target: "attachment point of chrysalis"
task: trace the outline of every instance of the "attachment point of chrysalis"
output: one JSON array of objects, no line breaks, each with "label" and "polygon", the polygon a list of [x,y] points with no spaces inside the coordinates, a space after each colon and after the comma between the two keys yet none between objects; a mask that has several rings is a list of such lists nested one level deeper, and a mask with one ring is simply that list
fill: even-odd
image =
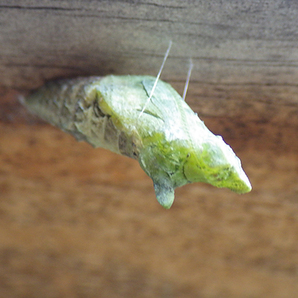
[{"label": "attachment point of chrysalis", "polygon": [[172,41],[170,41],[169,44],[168,48],[165,54],[162,64],[155,80],[154,84],[152,88],[149,96],[138,118],[140,118],[143,113],[144,112],[152,97],[154,92],[159,79],[162,71],[164,67],[165,63],[167,59],[172,45]]},{"label": "attachment point of chrysalis", "polygon": [[189,60],[189,68],[186,81],[185,84],[184,90],[183,93],[183,97],[182,97],[185,102],[186,95],[188,88],[190,80],[191,74],[193,67],[193,63],[191,57]]}]

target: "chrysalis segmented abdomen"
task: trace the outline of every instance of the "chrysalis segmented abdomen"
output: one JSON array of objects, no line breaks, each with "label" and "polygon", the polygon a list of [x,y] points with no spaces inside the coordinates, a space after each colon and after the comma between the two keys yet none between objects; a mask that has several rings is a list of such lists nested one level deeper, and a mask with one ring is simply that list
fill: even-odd
[{"label": "chrysalis segmented abdomen", "polygon": [[[99,84],[101,77],[90,77],[88,78],[79,78],[50,82],[45,85],[26,99],[26,103],[31,112],[36,114],[46,121],[75,136],[77,140],[85,141],[96,147],[102,147],[110,150],[114,152],[135,158],[136,154],[133,151],[133,144],[123,132],[119,131],[114,125],[110,115],[103,113],[99,106],[100,97],[99,93],[95,90],[97,81]],[[90,88],[91,84],[94,88]]]}]

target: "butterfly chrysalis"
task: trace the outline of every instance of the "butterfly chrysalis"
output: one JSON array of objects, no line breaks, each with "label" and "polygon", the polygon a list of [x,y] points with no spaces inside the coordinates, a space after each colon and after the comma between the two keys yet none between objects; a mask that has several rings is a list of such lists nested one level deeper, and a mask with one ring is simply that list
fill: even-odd
[{"label": "butterfly chrysalis", "polygon": [[[230,147],[223,141],[222,137],[214,135],[191,109],[177,92],[167,83],[161,81],[159,77],[170,48],[169,46],[161,68],[157,77],[128,75],[124,76],[111,75],[103,77],[93,77],[61,80],[49,82],[26,98],[24,103],[30,111],[52,124],[73,135],[79,140],[83,140],[96,147],[102,147],[123,155],[136,159],[148,176],[152,178],[157,199],[163,207],[170,208],[174,200],[174,188],[193,182],[202,182],[209,183],[215,186],[228,188],[238,193],[245,193],[251,191],[251,186],[238,158]],[[186,86],[183,97],[185,98]]]}]

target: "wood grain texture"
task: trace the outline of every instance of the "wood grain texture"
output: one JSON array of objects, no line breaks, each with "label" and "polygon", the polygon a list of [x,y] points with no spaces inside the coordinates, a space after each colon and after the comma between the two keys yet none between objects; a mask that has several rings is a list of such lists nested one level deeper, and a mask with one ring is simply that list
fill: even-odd
[{"label": "wood grain texture", "polygon": [[[0,297],[260,297],[296,297],[298,289],[298,190],[297,185],[298,163],[298,49],[298,5],[295,0],[281,1],[214,1],[34,1],[0,1],[0,274]],[[178,189],[173,207],[167,212],[156,202],[151,181],[142,171],[136,161],[76,141],[71,137],[30,115],[18,102],[19,93],[25,93],[51,79],[81,75],[129,74],[156,75],[170,39],[174,43],[162,76],[163,80],[170,82],[181,94],[188,68],[188,59],[192,58],[194,65],[187,101],[214,133],[222,135],[240,157],[253,186],[251,194],[241,196],[203,184],[194,184]]]}]

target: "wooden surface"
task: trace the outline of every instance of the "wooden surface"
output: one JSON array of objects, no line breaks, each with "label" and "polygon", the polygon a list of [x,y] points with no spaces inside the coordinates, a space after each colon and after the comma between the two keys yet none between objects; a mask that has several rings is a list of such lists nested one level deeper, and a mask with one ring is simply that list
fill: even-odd
[{"label": "wooden surface", "polygon": [[[297,136],[298,122],[298,6],[296,1],[79,1],[0,1],[0,297],[296,297],[298,290],[298,140]],[[171,83],[181,94],[188,68],[188,62],[191,57],[194,65],[187,101],[212,131],[223,136],[240,157],[253,186],[253,192],[240,196],[225,190],[198,183],[177,189],[174,207],[165,211],[156,201],[151,180],[143,173],[136,161],[78,142],[71,137],[29,115],[17,100],[18,95],[41,85],[48,79],[81,75],[132,74],[157,74],[170,39],[174,43],[161,78]]]}]

